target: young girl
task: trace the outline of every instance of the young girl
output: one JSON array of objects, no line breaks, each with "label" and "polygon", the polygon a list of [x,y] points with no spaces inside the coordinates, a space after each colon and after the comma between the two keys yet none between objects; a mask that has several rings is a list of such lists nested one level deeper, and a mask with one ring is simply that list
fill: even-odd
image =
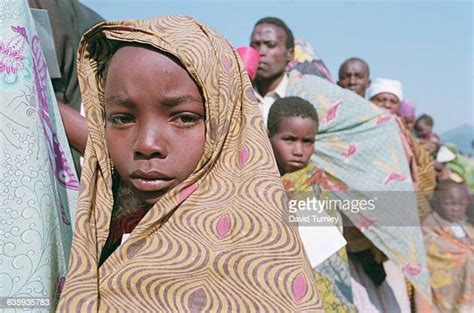
[{"label": "young girl", "polygon": [[433,297],[432,312],[469,312],[472,308],[472,304],[474,300],[473,292],[474,272],[472,271],[474,263],[474,228],[466,220],[466,210],[468,206],[468,193],[464,184],[448,180],[439,181],[435,196],[434,212],[429,215],[422,223],[422,227],[427,252]]},{"label": "young girl", "polygon": [[61,312],[114,310],[123,311],[317,311],[321,309],[311,268],[306,260],[296,231],[284,224],[284,193],[271,152],[249,79],[229,43],[206,26],[188,17],[176,16],[146,20],[103,23],[90,30],[84,37],[79,52],[79,72],[90,133],[85,157],[80,198],[70,266],[59,308]]}]

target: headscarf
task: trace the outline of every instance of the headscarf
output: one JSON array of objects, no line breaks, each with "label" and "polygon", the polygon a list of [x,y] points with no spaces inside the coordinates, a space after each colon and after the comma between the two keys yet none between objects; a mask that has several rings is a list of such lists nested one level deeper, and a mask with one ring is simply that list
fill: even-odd
[{"label": "headscarf", "polygon": [[331,75],[328,69],[322,59],[316,54],[315,50],[309,43],[304,41],[300,39],[296,39],[295,42],[294,54],[294,58],[287,66],[287,71],[290,72],[295,71],[302,75],[315,75],[326,79],[331,82],[333,82]]},{"label": "headscarf", "polygon": [[[79,54],[79,75],[90,133],[85,156],[80,197],[69,272],[59,307],[60,312],[111,310],[136,312],[141,311],[307,311],[321,309],[312,270],[307,262],[296,229],[283,224],[286,199],[267,135],[248,76],[231,45],[213,30],[189,17],[173,16],[143,20],[102,23],[86,33],[81,44]],[[187,179],[164,195],[142,219],[125,242],[98,269],[98,260],[107,238],[113,203],[112,186],[112,171],[104,135],[104,83],[103,69],[111,55],[111,47],[114,41],[145,44],[175,56],[183,65],[202,90],[205,99],[206,121],[206,138],[204,154],[196,169]]]},{"label": "headscarf", "polygon": [[370,100],[375,96],[381,93],[390,93],[396,96],[401,102],[403,99],[403,93],[401,81],[383,78],[376,78],[371,81],[369,88],[367,90],[367,99]]},{"label": "headscarf", "polygon": [[406,100],[402,100],[399,107],[398,114],[401,117],[407,117],[413,119],[411,120],[415,120],[416,110],[416,104],[410,101]]}]

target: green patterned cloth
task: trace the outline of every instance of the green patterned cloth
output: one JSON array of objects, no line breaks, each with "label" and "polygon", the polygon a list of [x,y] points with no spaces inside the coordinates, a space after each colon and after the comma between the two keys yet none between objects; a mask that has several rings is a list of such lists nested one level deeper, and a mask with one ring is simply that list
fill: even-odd
[{"label": "green patterned cloth", "polygon": [[343,89],[319,77],[295,72],[290,75],[286,96],[299,96],[311,102],[318,111],[320,125],[312,160],[314,164],[347,186],[346,190],[333,193],[332,197],[343,199],[369,199],[378,196],[374,210],[366,210],[355,213],[349,210],[342,211],[360,231],[379,249],[400,268],[406,277],[426,299],[431,300],[429,276],[417,209],[416,199],[407,159],[404,152],[399,128],[393,117],[388,113],[365,100],[351,91]]}]

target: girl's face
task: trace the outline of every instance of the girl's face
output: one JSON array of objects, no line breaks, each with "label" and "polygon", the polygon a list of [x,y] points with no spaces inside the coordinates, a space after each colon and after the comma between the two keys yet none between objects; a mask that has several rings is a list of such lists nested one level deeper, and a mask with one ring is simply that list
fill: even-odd
[{"label": "girl's face", "polygon": [[282,174],[293,172],[305,167],[308,163],[314,151],[314,143],[317,132],[317,123],[309,117],[292,116],[290,117],[285,117],[280,120],[278,127],[278,131],[271,136],[270,140],[279,169]]},{"label": "girl's face", "polygon": [[466,211],[468,204],[468,199],[464,190],[460,187],[455,186],[451,186],[445,189],[447,190],[440,191],[438,195],[437,208],[437,213],[443,218],[451,222],[458,222],[463,221],[466,217]]},{"label": "girl's face", "polygon": [[119,49],[112,58],[109,65],[105,87],[106,109],[106,123],[105,136],[108,149],[116,170],[124,183],[132,189],[145,205],[152,206],[168,191],[184,180],[194,171],[204,152],[205,136],[205,114],[204,101],[199,88],[186,70],[169,57],[157,51],[139,47],[127,46]]},{"label": "girl's face", "polygon": [[400,101],[396,95],[387,92],[383,92],[378,94],[373,97],[372,97],[371,101],[378,106],[386,109],[391,112],[389,113],[396,114],[398,110],[400,105]]}]

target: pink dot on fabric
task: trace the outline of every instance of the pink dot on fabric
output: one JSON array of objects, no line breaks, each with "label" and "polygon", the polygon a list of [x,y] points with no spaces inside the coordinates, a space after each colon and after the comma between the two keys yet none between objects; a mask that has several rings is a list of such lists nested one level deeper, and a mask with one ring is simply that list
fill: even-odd
[{"label": "pink dot on fabric", "polygon": [[179,197],[179,201],[181,202],[187,199],[197,188],[197,184],[195,183],[192,184],[182,190]]},{"label": "pink dot on fabric", "polygon": [[292,285],[293,299],[294,297],[295,302],[299,302],[305,295],[307,291],[307,283],[305,278],[303,274],[298,274],[295,278]]},{"label": "pink dot on fabric", "polygon": [[329,124],[330,122],[336,118],[339,108],[339,107],[342,103],[342,100],[338,100],[329,110],[324,121],[326,123],[324,124]]},{"label": "pink dot on fabric", "polygon": [[406,176],[401,173],[391,172],[387,179],[385,180],[384,184],[387,185],[392,182],[395,181],[403,182],[406,178]]},{"label": "pink dot on fabric", "polygon": [[231,225],[231,221],[228,215],[223,215],[225,216],[220,217],[217,223],[216,228],[217,235],[219,239],[223,239],[227,234],[230,230]]},{"label": "pink dot on fabric", "polygon": [[357,146],[353,143],[351,143],[348,148],[346,152],[347,153],[344,153],[343,157],[344,159],[348,159],[353,156],[356,152],[357,150]]},{"label": "pink dot on fabric", "polygon": [[232,65],[232,62],[229,56],[225,55],[223,55],[221,61],[222,59],[222,64],[225,72],[228,73],[229,73]]},{"label": "pink dot on fabric", "polygon": [[239,168],[241,168],[242,169],[245,165],[249,158],[249,151],[247,147],[245,146],[240,150],[238,158],[238,162]]}]

